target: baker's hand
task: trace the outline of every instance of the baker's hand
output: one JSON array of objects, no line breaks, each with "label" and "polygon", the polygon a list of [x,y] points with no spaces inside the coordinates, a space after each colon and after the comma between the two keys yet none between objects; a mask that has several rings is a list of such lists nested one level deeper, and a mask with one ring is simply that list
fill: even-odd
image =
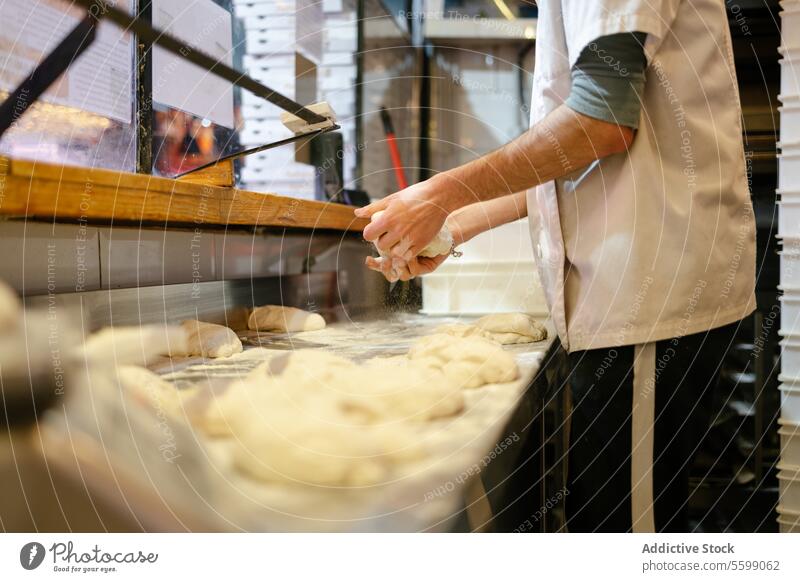
[{"label": "baker's hand", "polygon": [[386,257],[367,257],[365,261],[366,266],[370,269],[379,272],[391,283],[398,281],[401,277],[405,275],[407,271],[404,260],[388,256]]},{"label": "baker's hand", "polygon": [[389,282],[402,281],[407,281],[418,276],[424,275],[432,272],[436,269],[447,259],[448,255],[440,255],[435,257],[415,257],[407,262],[401,259],[390,257],[367,257],[366,262],[367,267],[371,269],[382,273]]},{"label": "baker's hand", "polygon": [[450,211],[437,200],[436,189],[431,187],[430,180],[414,185],[374,203],[355,211],[356,216],[363,218],[370,218],[377,212],[383,210],[382,214],[371,222],[364,230],[363,235],[366,240],[374,243],[382,254],[401,258],[406,261],[411,261],[415,257],[431,242],[441,229]]}]

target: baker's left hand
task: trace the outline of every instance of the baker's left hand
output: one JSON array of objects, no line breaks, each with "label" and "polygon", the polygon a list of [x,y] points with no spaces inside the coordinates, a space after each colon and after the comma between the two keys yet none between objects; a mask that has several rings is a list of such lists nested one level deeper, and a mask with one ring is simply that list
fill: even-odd
[{"label": "baker's left hand", "polygon": [[414,258],[431,242],[441,229],[450,211],[437,198],[436,190],[429,180],[412,186],[365,207],[355,211],[356,216],[363,218],[370,218],[377,212],[383,210],[383,214],[373,220],[363,231],[363,235],[366,240],[374,243],[381,253],[401,258],[407,262]]}]

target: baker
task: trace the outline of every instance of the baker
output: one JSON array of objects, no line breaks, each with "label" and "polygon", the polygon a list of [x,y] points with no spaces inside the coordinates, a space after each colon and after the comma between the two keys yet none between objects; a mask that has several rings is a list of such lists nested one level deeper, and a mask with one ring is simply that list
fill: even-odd
[{"label": "baker", "polygon": [[718,379],[719,368],[740,321],[754,310],[755,223],[748,191],[739,99],[724,1],[720,0],[540,0],[530,130],[497,151],[407,188],[355,212],[362,218],[385,211],[364,229],[364,237],[391,259],[368,259],[368,266],[408,278],[430,272],[448,257],[416,257],[447,222],[458,244],[490,228],[529,215],[533,245],[553,324],[569,359],[571,402],[567,524],[569,531],[683,531],[687,529],[688,469],[709,421],[705,404]]}]

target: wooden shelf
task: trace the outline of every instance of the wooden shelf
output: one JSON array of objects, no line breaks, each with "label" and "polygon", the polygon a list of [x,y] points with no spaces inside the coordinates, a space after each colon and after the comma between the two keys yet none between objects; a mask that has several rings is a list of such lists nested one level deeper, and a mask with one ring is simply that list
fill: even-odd
[{"label": "wooden shelf", "polygon": [[270,193],[266,194],[226,187],[212,186],[153,176],[5,158],[0,157],[0,216],[34,218],[50,220],[80,220],[96,222],[156,222],[166,224],[217,226],[268,226],[361,231],[368,221],[355,218],[352,207],[340,204],[296,199]]}]

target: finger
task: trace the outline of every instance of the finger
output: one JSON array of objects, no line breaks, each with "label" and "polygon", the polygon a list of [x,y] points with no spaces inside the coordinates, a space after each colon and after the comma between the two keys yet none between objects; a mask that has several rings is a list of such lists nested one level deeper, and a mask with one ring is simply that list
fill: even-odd
[{"label": "finger", "polygon": [[405,261],[411,261],[415,255],[410,250],[412,245],[410,239],[407,237],[403,237],[397,244],[393,246],[391,250],[391,254],[396,257],[403,259]]},{"label": "finger", "polygon": [[392,267],[390,262],[388,262],[382,271],[385,278],[390,282],[395,282],[399,279],[400,275],[397,269]]},{"label": "finger", "polygon": [[390,195],[380,200],[372,203],[364,207],[356,209],[354,212],[355,215],[360,218],[369,218],[375,213],[381,210],[386,209],[390,201]]},{"label": "finger", "polygon": [[399,279],[401,273],[405,267],[405,264],[401,262],[396,262],[389,257],[381,257],[381,271],[387,279],[393,282]]},{"label": "finger", "polygon": [[378,238],[389,230],[390,222],[386,215],[384,214],[378,217],[373,217],[370,223],[364,228],[363,233],[364,239],[371,242],[375,242]]},{"label": "finger", "polygon": [[397,256],[392,253],[393,247],[400,242],[400,237],[393,232],[386,231],[382,235],[372,242],[380,252],[386,255]]},{"label": "finger", "polygon": [[416,276],[427,274],[435,270],[447,256],[441,255],[438,257],[418,257],[416,266],[413,270]]},{"label": "finger", "polygon": [[366,257],[365,263],[367,267],[371,269],[371,270],[380,271],[382,270],[382,259],[373,257]]},{"label": "finger", "polygon": [[433,270],[435,267],[431,262],[430,258],[426,257],[417,257],[414,262],[413,267],[410,264],[410,269],[415,276],[418,276],[426,274]]},{"label": "finger", "polygon": [[414,278],[413,274],[410,270],[410,265],[406,265],[396,269],[398,274],[398,278],[402,281],[407,281]]},{"label": "finger", "polygon": [[370,269],[380,273],[390,282],[397,281],[398,275],[392,267],[391,261],[387,261],[386,259],[379,257],[378,258],[372,257],[367,257],[364,262]]},{"label": "finger", "polygon": [[424,263],[417,259],[415,259],[408,263],[408,270],[410,274],[414,277],[418,276],[425,273],[425,268]]},{"label": "finger", "polygon": [[362,235],[365,240],[369,242],[374,242],[380,238],[386,231],[386,227],[382,221],[378,222],[370,223],[363,231]]},{"label": "finger", "polygon": [[382,257],[375,258],[370,262],[375,266],[375,270],[379,271],[389,280],[396,280],[397,274],[393,266],[392,261]]}]

